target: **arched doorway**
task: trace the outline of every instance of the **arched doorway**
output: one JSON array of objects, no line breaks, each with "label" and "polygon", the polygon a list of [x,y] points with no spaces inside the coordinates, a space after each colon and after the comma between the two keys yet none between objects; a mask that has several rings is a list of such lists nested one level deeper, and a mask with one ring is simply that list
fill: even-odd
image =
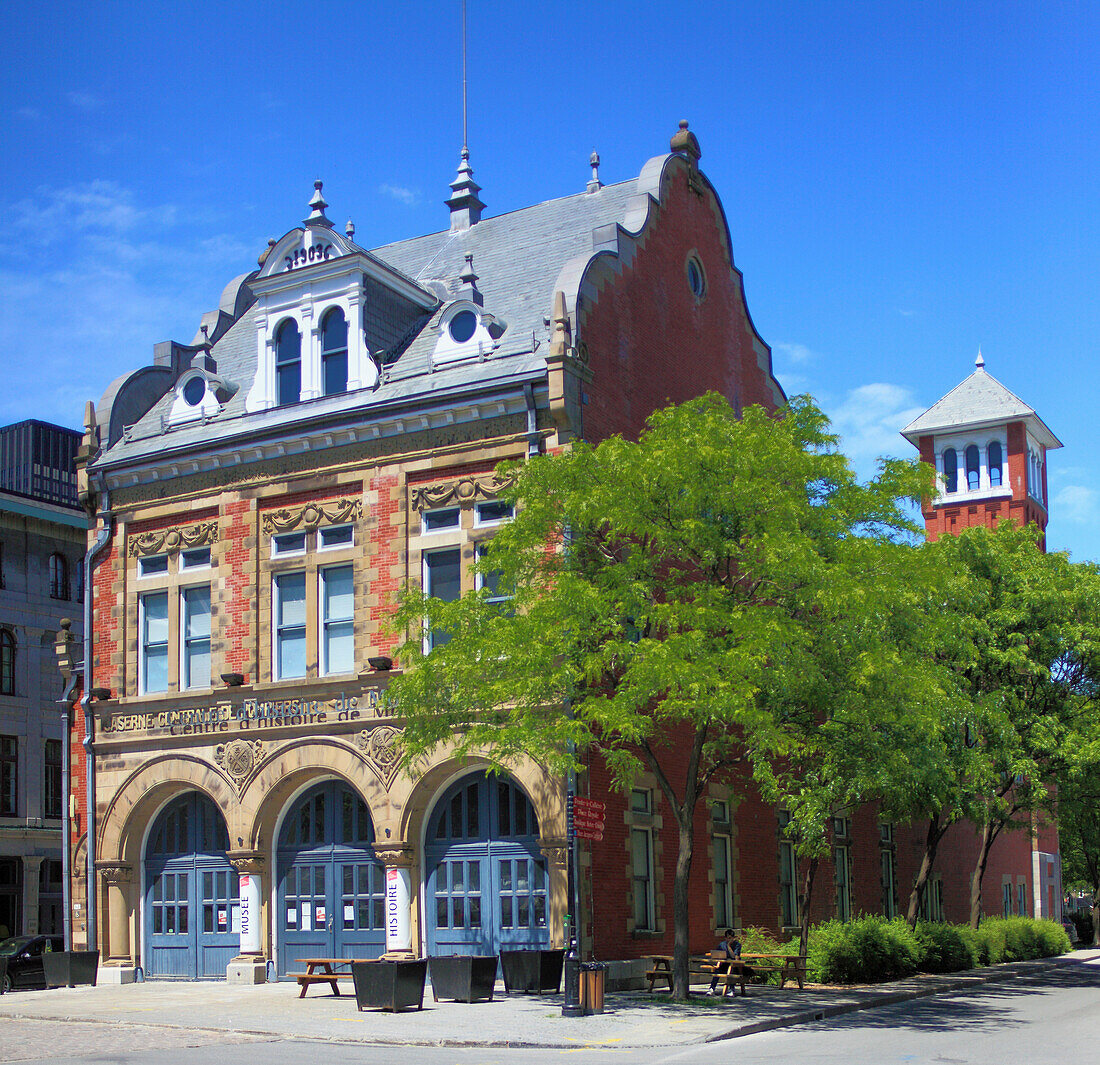
[{"label": "arched doorway", "polygon": [[147,842],[144,866],[145,888],[145,973],[150,978],[225,978],[227,963],[239,952],[239,912],[238,873],[225,858],[229,846],[225,820],[210,798],[191,791],[169,803],[157,817]]},{"label": "arched doorway", "polygon": [[280,832],[277,859],[278,968],[280,975],[296,968],[295,959],[307,957],[377,957],[385,950],[385,867],[375,858],[373,825],[367,805],[348,785],[330,780],[305,792],[288,812]]},{"label": "arched doorway", "polygon": [[429,953],[490,954],[506,949],[549,946],[547,864],[538,847],[539,828],[533,806],[525,794],[510,778],[478,772],[458,780],[436,802],[429,817],[425,848],[427,940]]}]

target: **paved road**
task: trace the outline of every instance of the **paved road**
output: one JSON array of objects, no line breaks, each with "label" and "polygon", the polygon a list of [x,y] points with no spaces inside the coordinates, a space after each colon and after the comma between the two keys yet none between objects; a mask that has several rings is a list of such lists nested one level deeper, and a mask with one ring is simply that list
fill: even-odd
[{"label": "paved road", "polygon": [[351,1065],[541,1065],[555,1061],[610,1062],[626,1065],[788,1065],[894,1065],[999,1065],[1016,1061],[1036,1065],[1095,1065],[1100,1062],[1100,960],[1078,961],[1009,982],[854,1013],[823,1022],[703,1045],[617,1049],[614,1042],[544,1050],[438,1047],[385,1047],[168,1029],[133,1025],[111,1025],[5,1018],[0,1031],[0,1060],[131,1065],[165,1062],[174,1065],[290,1065],[330,1062]]}]

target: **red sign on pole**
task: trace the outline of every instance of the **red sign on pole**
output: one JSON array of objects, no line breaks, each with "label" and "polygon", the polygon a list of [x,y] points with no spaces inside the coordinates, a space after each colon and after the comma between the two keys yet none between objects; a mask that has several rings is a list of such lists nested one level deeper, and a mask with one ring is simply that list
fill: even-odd
[{"label": "red sign on pole", "polygon": [[603,837],[603,832],[597,831],[575,829],[575,836],[579,839],[596,842],[602,841]]},{"label": "red sign on pole", "polygon": [[601,801],[577,797],[573,797],[573,830],[576,838],[594,842],[602,842],[606,810],[606,804]]},{"label": "red sign on pole", "polygon": [[603,818],[606,812],[606,804],[601,801],[578,797],[574,797],[574,811],[575,815]]}]

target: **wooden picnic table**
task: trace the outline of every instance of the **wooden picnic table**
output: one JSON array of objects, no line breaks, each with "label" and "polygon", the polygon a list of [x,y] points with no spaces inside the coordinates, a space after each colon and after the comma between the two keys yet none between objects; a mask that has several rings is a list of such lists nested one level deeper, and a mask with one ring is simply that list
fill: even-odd
[{"label": "wooden picnic table", "polygon": [[[689,957],[689,983],[692,976],[718,978],[728,993],[732,981],[739,983],[741,994],[746,995],[746,980],[752,969],[738,960],[725,957],[715,951],[705,956],[694,955]],[[653,992],[655,981],[666,980],[672,991],[672,965],[673,957],[669,955],[646,955],[648,963],[646,978],[649,982],[649,991]]]},{"label": "wooden picnic table", "polygon": [[300,958],[295,960],[306,965],[308,970],[304,973],[290,974],[294,975],[301,989],[299,997],[304,998],[308,987],[315,983],[329,983],[334,996],[340,997],[338,980],[350,980],[352,976],[350,968],[352,961],[360,959],[338,958]]},{"label": "wooden picnic table", "polygon": [[796,980],[800,990],[804,990],[804,985],[806,973],[806,959],[798,955],[792,955],[772,953],[742,953],[741,959],[747,963],[751,963],[754,970],[763,971],[774,971],[779,973],[780,981],[780,988],[784,988],[786,980],[790,978]]}]

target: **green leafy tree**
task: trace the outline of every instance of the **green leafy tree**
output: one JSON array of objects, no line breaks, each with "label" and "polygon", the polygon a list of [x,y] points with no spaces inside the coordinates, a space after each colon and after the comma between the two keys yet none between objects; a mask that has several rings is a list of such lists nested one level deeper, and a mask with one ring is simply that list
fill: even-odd
[{"label": "green leafy tree", "polygon": [[[906,527],[903,509],[925,486],[916,464],[888,463],[870,484],[859,485],[819,409],[803,397],[776,414],[752,407],[739,419],[723,398],[710,395],[654,414],[636,443],[616,437],[504,468],[517,516],[497,534],[482,565],[514,596],[503,605],[482,591],[445,604],[408,587],[401,597],[395,621],[408,635],[398,651],[404,671],[390,687],[406,723],[404,742],[407,763],[440,743],[480,754],[503,768],[523,757],[537,758],[551,773],[583,768],[574,751],[596,748],[623,790],[645,769],[657,780],[679,832],[674,884],[674,995],[685,998],[688,988],[688,886],[694,852],[694,813],[709,780],[751,751],[789,751],[776,706],[761,697],[777,670],[792,678],[809,666],[830,618],[856,610],[855,579],[867,570],[851,563],[865,538],[884,542]],[[425,655],[424,626],[450,636]]]},{"label": "green leafy tree", "polygon": [[1081,885],[1091,893],[1091,909],[1094,946],[1100,946],[1100,819],[1097,812],[1100,808],[1100,762],[1094,761],[1071,774],[1064,775],[1059,784],[1057,807],[1062,859],[1062,877],[1066,885]]},{"label": "green leafy tree", "polygon": [[1004,831],[1028,829],[1032,815],[1050,809],[1051,786],[1089,750],[1097,727],[1090,682],[1100,643],[1100,586],[1095,566],[1071,563],[1065,554],[1042,552],[1035,527],[1021,528],[1006,520],[993,529],[971,528],[927,547],[941,559],[944,574],[963,574],[973,590],[965,622],[968,637],[955,666],[959,687],[969,704],[966,732],[973,737],[974,755],[962,785],[961,803],[976,811],[981,845],[971,880],[970,924],[976,928],[981,920],[982,884],[991,848]]}]

